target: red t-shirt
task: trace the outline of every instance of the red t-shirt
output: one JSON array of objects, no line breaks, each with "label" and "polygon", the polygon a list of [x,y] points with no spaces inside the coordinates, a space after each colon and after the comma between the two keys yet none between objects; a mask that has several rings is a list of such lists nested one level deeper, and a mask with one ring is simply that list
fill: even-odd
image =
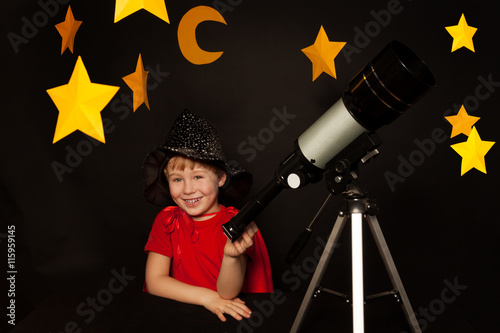
[{"label": "red t-shirt", "polygon": [[[230,220],[239,211],[234,208],[221,206],[221,210],[213,217],[204,221],[195,221],[187,214],[177,206],[171,206],[162,210],[156,217],[145,248],[146,252],[154,252],[171,258],[170,276],[177,280],[188,284],[207,288],[217,291],[216,285],[223,257],[223,252],[227,239],[222,230],[222,225]],[[244,284],[241,292],[258,293],[269,293],[273,292],[271,268],[268,253],[260,231],[254,235],[253,244],[245,253],[249,257]]]}]

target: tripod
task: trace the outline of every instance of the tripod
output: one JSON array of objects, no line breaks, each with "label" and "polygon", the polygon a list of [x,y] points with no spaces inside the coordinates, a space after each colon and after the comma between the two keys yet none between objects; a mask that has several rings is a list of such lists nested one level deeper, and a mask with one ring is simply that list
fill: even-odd
[{"label": "tripod", "polygon": [[363,264],[362,224],[364,218],[370,229],[391,281],[393,290],[366,297],[366,300],[389,295],[394,295],[402,304],[402,309],[411,329],[412,333],[422,333],[420,328],[389,250],[376,216],[377,208],[375,202],[360,191],[359,187],[346,185],[349,189],[342,194],[344,199],[336,221],[302,302],[290,332],[296,333],[300,330],[304,317],[310,306],[312,298],[322,290],[347,298],[347,296],[333,291],[318,288],[346,222],[350,217],[352,244],[352,296],[353,318],[353,333],[364,333],[364,309]]},{"label": "tripod", "polygon": [[[347,296],[334,291],[319,287],[321,281],[344,227],[349,219],[351,223],[352,251],[352,297],[353,319],[353,333],[364,333],[364,304],[365,300],[391,295],[395,296],[402,304],[403,311],[411,329],[412,333],[422,333],[418,323],[378,222],[376,217],[377,207],[375,200],[369,198],[361,190],[356,181],[358,177],[356,170],[360,162],[366,164],[379,154],[377,147],[382,143],[375,132],[362,134],[326,165],[328,169],[325,175],[327,188],[331,193],[312,221],[292,247],[287,257],[287,262],[291,263],[305,245],[312,230],[311,226],[334,194],[342,194],[343,201],[333,228],[302,302],[290,332],[295,333],[299,331],[313,296],[322,291],[328,292],[347,299]],[[384,292],[364,298],[363,275],[363,241],[362,228],[364,219],[367,222],[385,266],[393,287],[391,291]]]}]

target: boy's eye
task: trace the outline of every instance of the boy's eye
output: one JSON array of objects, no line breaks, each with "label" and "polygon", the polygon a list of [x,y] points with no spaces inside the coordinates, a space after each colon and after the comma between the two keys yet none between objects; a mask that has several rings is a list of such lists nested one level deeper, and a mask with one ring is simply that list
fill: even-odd
[{"label": "boy's eye", "polygon": [[204,177],[197,175],[199,176],[195,176],[194,179],[199,180],[197,179],[201,179]]},{"label": "boy's eye", "polygon": [[180,178],[174,178],[170,180],[173,182],[179,182],[183,180]]}]

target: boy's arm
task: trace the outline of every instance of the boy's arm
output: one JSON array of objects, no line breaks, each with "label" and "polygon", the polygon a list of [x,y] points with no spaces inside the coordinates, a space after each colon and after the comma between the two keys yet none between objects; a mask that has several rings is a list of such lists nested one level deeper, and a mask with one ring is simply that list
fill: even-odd
[{"label": "boy's arm", "polygon": [[210,289],[194,286],[181,282],[169,276],[170,265],[171,259],[163,255],[149,251],[146,267],[146,286],[150,294],[175,300],[186,303],[204,306],[207,309],[218,316],[222,321],[226,321],[224,313],[232,316],[239,321],[243,317],[250,318],[251,311],[244,304],[244,302],[236,298],[230,299],[222,299],[217,292]]},{"label": "boy's arm", "polygon": [[240,292],[244,282],[248,258],[244,253],[247,249],[253,245],[253,237],[258,230],[258,226],[253,222],[246,227],[245,231],[239,239],[232,243],[228,239],[224,251],[224,256],[222,262],[221,268],[217,282],[217,289],[221,298],[226,299],[231,299],[237,296]]}]

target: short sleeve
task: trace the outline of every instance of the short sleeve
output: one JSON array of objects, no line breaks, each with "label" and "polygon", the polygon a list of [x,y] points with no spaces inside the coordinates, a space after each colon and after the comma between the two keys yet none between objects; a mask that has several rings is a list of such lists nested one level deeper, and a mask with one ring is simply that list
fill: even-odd
[{"label": "short sleeve", "polygon": [[173,254],[172,244],[171,239],[171,234],[173,230],[173,212],[168,207],[160,212],[155,219],[145,247],[145,252],[153,252],[172,258]]}]

